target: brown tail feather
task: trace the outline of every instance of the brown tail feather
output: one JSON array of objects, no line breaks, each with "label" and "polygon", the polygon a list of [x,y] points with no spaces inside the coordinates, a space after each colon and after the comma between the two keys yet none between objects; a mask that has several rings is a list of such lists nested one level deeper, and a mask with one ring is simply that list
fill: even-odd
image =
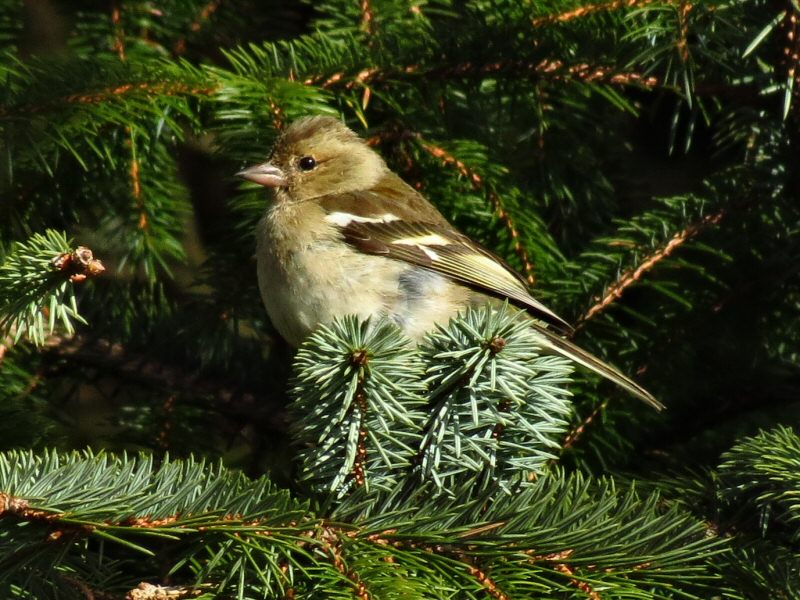
[{"label": "brown tail feather", "polygon": [[544,338],[544,346],[555,353],[571,360],[613,382],[657,410],[662,410],[666,407],[660,402],[648,391],[612,366],[602,361],[593,355],[554,333],[538,325],[534,325],[537,330]]}]

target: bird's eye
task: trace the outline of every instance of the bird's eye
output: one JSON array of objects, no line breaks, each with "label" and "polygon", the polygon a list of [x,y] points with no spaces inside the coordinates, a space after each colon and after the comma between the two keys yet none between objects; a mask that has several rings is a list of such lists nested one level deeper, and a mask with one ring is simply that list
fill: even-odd
[{"label": "bird's eye", "polygon": [[310,156],[304,156],[298,161],[298,165],[302,171],[309,171],[315,168],[316,164],[317,164],[314,158]]}]

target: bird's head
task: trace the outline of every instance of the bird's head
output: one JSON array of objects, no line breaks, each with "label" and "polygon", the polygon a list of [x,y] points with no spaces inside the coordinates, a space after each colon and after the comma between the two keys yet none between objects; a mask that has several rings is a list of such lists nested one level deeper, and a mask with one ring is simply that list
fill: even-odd
[{"label": "bird's head", "polygon": [[350,129],[333,117],[314,116],[300,119],[292,123],[279,137],[267,162],[253,166],[241,171],[237,175],[266,187],[276,188],[278,201],[304,201],[330,194],[339,194],[368,189],[378,181],[387,168],[381,157]]}]

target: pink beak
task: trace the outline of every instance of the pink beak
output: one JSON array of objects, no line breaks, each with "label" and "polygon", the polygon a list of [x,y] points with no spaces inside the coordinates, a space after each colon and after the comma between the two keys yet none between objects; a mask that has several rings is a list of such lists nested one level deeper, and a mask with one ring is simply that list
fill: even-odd
[{"label": "pink beak", "polygon": [[286,181],[284,173],[278,168],[269,163],[263,163],[247,168],[235,174],[238,176],[266,187],[282,187],[286,185]]}]

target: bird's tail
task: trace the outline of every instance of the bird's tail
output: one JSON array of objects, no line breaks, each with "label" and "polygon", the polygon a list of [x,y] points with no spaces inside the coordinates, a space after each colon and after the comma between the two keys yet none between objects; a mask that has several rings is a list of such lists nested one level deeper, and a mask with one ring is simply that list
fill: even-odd
[{"label": "bird's tail", "polygon": [[613,382],[657,410],[661,410],[666,407],[660,402],[648,391],[612,366],[602,361],[593,355],[567,340],[541,326],[534,325],[538,332],[542,334],[544,347],[555,353],[571,360]]}]

